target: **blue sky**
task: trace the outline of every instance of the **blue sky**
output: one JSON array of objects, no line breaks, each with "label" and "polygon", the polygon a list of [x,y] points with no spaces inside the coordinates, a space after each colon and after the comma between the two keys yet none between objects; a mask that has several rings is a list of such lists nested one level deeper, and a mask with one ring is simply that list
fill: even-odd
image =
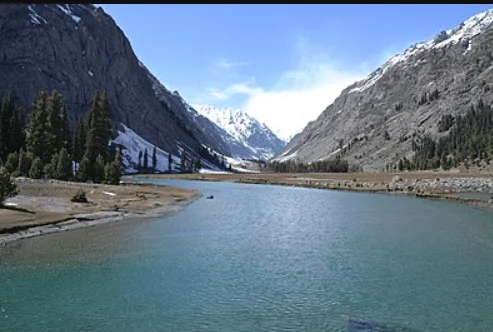
[{"label": "blue sky", "polygon": [[181,5],[159,4],[103,5],[103,9],[110,14],[129,39],[135,53],[156,77],[170,90],[177,90],[189,104],[204,103],[220,107],[240,108],[267,125],[280,136],[287,137],[301,131],[309,121],[313,120],[338,96],[342,89],[367,75],[380,66],[393,55],[401,52],[414,43],[431,39],[440,31],[452,28],[474,15],[490,9],[493,5],[318,5],[209,5],[187,4]]}]

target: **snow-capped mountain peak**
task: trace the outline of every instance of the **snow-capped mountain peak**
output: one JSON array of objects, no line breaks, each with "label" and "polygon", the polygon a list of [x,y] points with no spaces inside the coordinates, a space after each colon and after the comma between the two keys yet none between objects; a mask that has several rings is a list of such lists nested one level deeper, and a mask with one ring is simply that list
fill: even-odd
[{"label": "snow-capped mountain peak", "polygon": [[470,50],[473,39],[488,27],[493,21],[493,9],[491,9],[471,17],[454,28],[440,31],[434,38],[425,42],[417,43],[406,49],[403,53],[394,55],[384,65],[373,72],[367,78],[355,83],[355,86],[348,92],[360,92],[365,90],[375,84],[384,74],[388,70],[398,64],[410,65],[408,59],[424,51],[432,49],[438,49],[461,42],[466,43],[467,47],[466,52]]},{"label": "snow-capped mountain peak", "polygon": [[206,117],[225,130],[234,137],[239,140],[250,137],[252,133],[251,131],[256,127],[264,127],[255,119],[251,117],[243,111],[239,109],[225,108],[216,108],[211,105],[192,105],[193,108],[200,114]]},{"label": "snow-capped mountain peak", "polygon": [[275,155],[283,149],[286,143],[275,135],[268,127],[249,115],[244,111],[240,109],[226,108],[218,108],[211,105],[203,104],[193,104],[192,107],[199,114],[207,118],[225,131],[230,137],[225,139],[233,145],[232,149],[232,153],[235,157],[244,158],[269,159]]}]

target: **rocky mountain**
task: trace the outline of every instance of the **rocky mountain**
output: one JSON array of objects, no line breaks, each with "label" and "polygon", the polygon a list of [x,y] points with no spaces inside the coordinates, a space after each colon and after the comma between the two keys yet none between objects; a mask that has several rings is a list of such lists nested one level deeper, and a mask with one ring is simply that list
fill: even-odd
[{"label": "rocky mountain", "polygon": [[485,104],[491,104],[493,100],[493,9],[474,16],[452,29],[440,32],[431,40],[413,45],[402,53],[394,56],[365,79],[355,83],[343,90],[340,95],[316,120],[309,123],[295,140],[291,141],[286,148],[275,160],[280,161],[289,160],[307,162],[330,159],[342,152],[351,165],[361,166],[365,171],[383,171],[390,165],[394,165],[401,158],[405,157],[409,159],[413,156],[412,142],[427,135],[434,140],[447,133],[439,132],[438,125],[442,116],[463,114],[481,98]]},{"label": "rocky mountain", "polygon": [[235,158],[268,160],[282,151],[286,143],[275,135],[268,127],[246,113],[239,109],[219,108],[209,105],[200,105],[196,104],[191,106],[202,116],[208,119],[214,123],[224,131],[222,138],[229,146],[231,150],[231,156]]},{"label": "rocky mountain", "polygon": [[106,90],[112,111],[112,121],[119,135],[129,130],[143,141],[158,147],[160,151],[177,155],[183,151],[192,158],[204,153],[203,144],[208,145],[221,152],[228,153],[228,146],[214,130],[206,130],[215,125],[203,119],[200,127],[188,114],[188,108],[182,99],[162,86],[136,57],[128,40],[115,22],[102,8],[87,4],[1,4],[0,10],[0,95],[13,94],[15,102],[23,107],[27,114],[30,110],[31,103],[39,91],[44,88],[50,91],[56,89],[65,97],[71,126],[89,110],[96,90]]},{"label": "rocky mountain", "polygon": [[212,147],[218,152],[225,155],[231,155],[231,151],[229,143],[224,140],[223,137],[225,133],[221,128],[207,118],[201,115],[195,110],[179,95],[178,91],[170,91],[141,63],[139,64],[145,69],[148,76],[152,82],[155,93],[158,98],[165,106],[179,111],[176,113],[180,120],[186,123],[193,123],[196,125],[189,129],[203,144]]}]

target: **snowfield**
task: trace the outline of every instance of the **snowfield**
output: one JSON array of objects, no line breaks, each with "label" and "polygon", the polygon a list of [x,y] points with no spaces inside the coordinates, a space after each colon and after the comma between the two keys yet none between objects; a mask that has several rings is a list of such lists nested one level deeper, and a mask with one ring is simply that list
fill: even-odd
[{"label": "snowfield", "polygon": [[[143,138],[125,125],[121,124],[123,130],[118,130],[118,136],[110,142],[119,145],[123,147],[122,152],[123,165],[126,173],[136,173],[137,171],[139,152],[144,154],[144,150],[147,149],[148,155],[148,165],[152,166],[152,156],[154,145]],[[225,156],[210,148],[208,148],[211,153],[216,153],[220,160],[224,158],[226,166],[231,164],[231,168],[238,172],[256,172],[258,171],[246,168],[245,165],[250,165],[254,163]],[[168,163],[169,153],[156,146],[156,152],[157,162],[156,169],[161,172],[166,172],[169,168]],[[202,173],[228,174],[231,173],[220,169],[206,160],[201,159],[201,163],[202,169],[198,172]],[[176,155],[172,154],[173,163],[172,168],[174,171],[179,172],[180,162],[180,157]],[[183,147],[178,145],[178,150],[183,152]]]}]

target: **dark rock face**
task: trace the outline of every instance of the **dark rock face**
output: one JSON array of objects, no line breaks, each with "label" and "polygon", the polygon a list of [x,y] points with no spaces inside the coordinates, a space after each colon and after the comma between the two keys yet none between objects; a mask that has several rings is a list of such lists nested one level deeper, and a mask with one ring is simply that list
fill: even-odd
[{"label": "dark rock face", "polygon": [[123,123],[145,139],[165,150],[176,154],[181,146],[190,153],[197,152],[202,142],[218,145],[218,149],[227,152],[226,144],[216,137],[207,137],[183,112],[177,102],[161,100],[157,97],[147,70],[141,66],[128,40],[112,18],[101,9],[91,5],[61,5],[23,4],[7,5],[1,4],[0,9],[0,90],[0,96],[13,93],[17,102],[29,113],[31,104],[40,89],[45,88],[49,91],[56,89],[65,97],[71,126],[90,109],[95,90],[106,90],[112,110],[112,119],[115,125]]},{"label": "dark rock face", "polygon": [[158,99],[169,109],[177,110],[176,115],[183,123],[193,123],[195,126],[188,125],[188,128],[199,141],[213,148],[219,153],[227,155],[231,155],[230,143],[229,144],[223,140],[224,135],[224,131],[215,124],[205,117],[199,114],[181,97],[177,91],[172,92],[165,88],[163,84],[141,64],[141,65],[146,71],[148,76],[152,82],[153,88]]},{"label": "dark rock face", "polygon": [[[428,134],[434,139],[442,134],[438,132],[438,123],[442,115],[450,114],[454,115],[465,113],[471,105],[476,104],[480,98],[487,104],[493,103],[493,25],[493,10],[474,16],[450,31],[439,33],[435,39],[412,46],[403,53],[392,58],[367,78],[346,88],[334,102],[326,108],[316,120],[308,124],[296,139],[292,140],[276,160],[295,160],[307,162],[332,158],[341,146],[347,148],[346,157],[350,164],[361,165],[365,171],[384,171],[387,164],[395,164],[401,157],[412,158],[411,136]],[[438,97],[429,97],[438,91]]]}]

